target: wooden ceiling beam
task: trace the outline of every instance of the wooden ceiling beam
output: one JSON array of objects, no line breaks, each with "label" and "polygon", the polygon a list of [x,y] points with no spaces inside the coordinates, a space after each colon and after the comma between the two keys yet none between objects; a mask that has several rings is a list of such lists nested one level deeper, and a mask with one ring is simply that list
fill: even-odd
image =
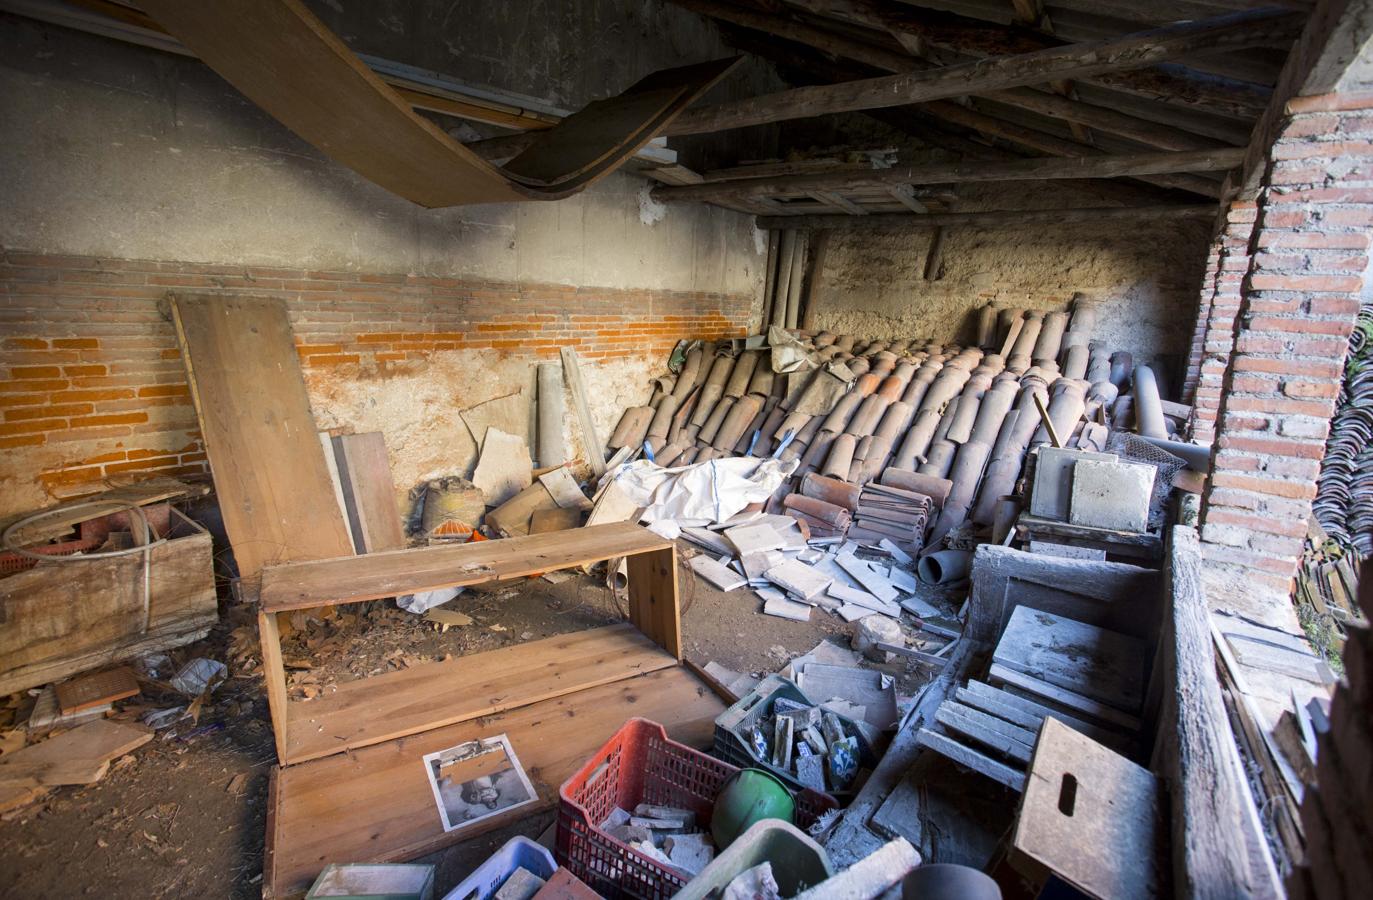
[{"label": "wooden ceiling beam", "polygon": [[[1024,54],[1063,45],[1065,40],[1015,26],[1011,6],[999,2],[989,7],[1001,14],[996,16],[978,6],[958,5],[962,13],[947,12],[956,5],[942,1],[938,10],[897,3],[854,7],[851,0],[788,0],[794,5],[821,15],[838,15],[871,27],[913,35],[931,49],[979,59]],[[1223,80],[1194,73],[1180,66],[1156,67],[1101,73],[1082,80],[1147,97],[1156,102],[1183,105],[1253,120],[1262,112],[1269,92],[1261,86]],[[1299,14],[1292,14],[1294,23],[1291,33],[1276,40],[1291,40],[1299,27]],[[1235,48],[1196,48],[1196,52],[1209,54]],[[950,65],[957,59],[943,59]]]},{"label": "wooden ceiling beam", "polygon": [[874,185],[907,185],[1132,177],[1189,172],[1224,171],[1238,166],[1244,159],[1245,148],[1228,148],[1221,150],[1181,153],[1144,154],[1129,156],[1096,156],[1010,160],[999,162],[961,162],[897,166],[858,173],[848,171],[802,175],[790,175],[676,186],[661,186],[654,189],[651,196],[658,200],[713,201],[720,198],[769,197],[818,191],[839,192]]},{"label": "wooden ceiling beam", "polygon": [[[928,113],[939,118],[1052,156],[1075,158],[1096,158],[1104,152],[1092,146],[1002,119],[984,112],[948,101],[936,101],[922,106]],[[1161,187],[1184,190],[1212,198],[1220,198],[1220,182],[1185,174],[1147,174],[1131,176]]]},{"label": "wooden ceiling beam", "polygon": [[[913,72],[929,70],[934,64],[877,45],[834,33],[778,15],[766,15],[715,0],[672,0],[677,4],[703,15],[806,45],[833,55],[891,72]],[[1217,141],[1112,110],[1027,87],[1021,87],[981,95],[1025,110],[1060,119],[1073,125],[1118,135],[1148,146],[1168,150],[1192,150],[1222,146]],[[856,0],[842,0],[848,5]]]},{"label": "wooden ceiling beam", "polygon": [[912,104],[1048,82],[1057,79],[1099,75],[1151,66],[1202,48],[1217,50],[1260,45],[1297,33],[1297,17],[1287,12],[1256,11],[1197,22],[1182,23],[1131,35],[1116,40],[1073,45],[924,71],[891,75],[838,84],[798,88],[743,100],[702,107],[687,111],[661,133],[671,135],[698,134],[837,113]]},{"label": "wooden ceiling beam", "polygon": [[1214,218],[1217,212],[1216,204],[1188,204],[1139,207],[1102,207],[1036,210],[1009,210],[950,213],[876,213],[863,216],[831,215],[787,215],[760,217],[755,224],[762,229],[851,230],[904,230],[924,228],[963,227],[979,228],[1022,227],[1029,225],[1064,225],[1112,220],[1173,221]]}]

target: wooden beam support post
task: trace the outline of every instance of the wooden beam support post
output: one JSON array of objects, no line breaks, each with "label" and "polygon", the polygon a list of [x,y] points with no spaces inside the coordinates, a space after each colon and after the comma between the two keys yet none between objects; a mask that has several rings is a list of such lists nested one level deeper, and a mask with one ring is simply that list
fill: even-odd
[{"label": "wooden beam support post", "polygon": [[1106,41],[1080,43],[1014,56],[996,58],[919,72],[869,78],[841,84],[804,87],[734,102],[700,107],[683,114],[660,133],[673,135],[705,133],[822,115],[904,105],[1053,81],[1142,68],[1202,50],[1209,53],[1266,45],[1292,38],[1297,32],[1299,18],[1288,12],[1260,10],[1193,22],[1179,23]]},{"label": "wooden beam support post", "polygon": [[770,197],[819,191],[839,192],[873,186],[1003,181],[1085,179],[1147,176],[1183,172],[1224,171],[1241,165],[1245,152],[1242,147],[1212,150],[1123,156],[1108,155],[1021,160],[960,162],[902,166],[858,172],[845,171],[810,175],[793,175],[676,186],[659,186],[652,191],[653,198],[661,201],[674,200],[712,201],[725,198]]},{"label": "wooden beam support post", "polygon": [[896,230],[913,228],[964,227],[994,228],[1033,225],[1058,225],[1124,219],[1155,220],[1207,219],[1216,216],[1216,207],[1210,204],[1188,205],[1179,204],[1147,207],[1105,207],[1047,210],[1012,210],[970,213],[937,213],[927,214],[893,213],[872,214],[860,217],[840,215],[804,215],[761,217],[757,220],[757,227],[765,229],[852,230]]}]

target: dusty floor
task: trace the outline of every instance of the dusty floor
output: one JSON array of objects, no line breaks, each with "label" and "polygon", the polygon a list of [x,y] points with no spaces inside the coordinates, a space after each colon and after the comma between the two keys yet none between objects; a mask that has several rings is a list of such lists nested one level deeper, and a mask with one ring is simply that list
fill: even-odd
[{"label": "dusty floor", "polygon": [[[195,726],[186,722],[114,764],[105,779],[91,786],[58,788],[42,800],[0,821],[0,859],[5,860],[0,898],[155,897],[247,898],[260,896],[267,782],[275,756],[250,609],[228,606],[216,631],[206,641],[175,652],[179,660],[202,656],[226,661],[232,677],[214,693]],[[535,579],[513,587],[464,595],[447,606],[474,617],[474,624],[441,632],[386,602],[345,607],[339,618],[326,624],[305,622],[283,649],[289,665],[313,666],[288,672],[296,699],[336,681],[386,671],[450,655],[464,655],[598,625],[621,618],[610,591],[590,577],[577,576],[558,585]],[[852,626],[819,610],[804,624],[760,614],[761,602],[746,590],[724,594],[683,575],[685,653],[701,666],[712,659],[741,672],[770,673],[828,636],[846,643]],[[426,861],[439,865],[436,887],[445,892],[514,833],[537,837],[554,819],[550,811],[436,854]],[[902,693],[912,693],[922,681],[917,675],[904,676],[898,663],[890,668]],[[147,692],[128,704],[170,705],[185,698]]]}]

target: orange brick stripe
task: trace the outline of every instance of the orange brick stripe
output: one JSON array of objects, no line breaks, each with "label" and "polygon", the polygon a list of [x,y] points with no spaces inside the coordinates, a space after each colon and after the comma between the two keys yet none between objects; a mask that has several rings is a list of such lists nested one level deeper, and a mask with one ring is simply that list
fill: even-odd
[{"label": "orange brick stripe", "polygon": [[754,298],[747,295],[506,283],[385,273],[363,273],[47,255],[0,250],[0,447],[12,472],[29,472],[48,494],[60,497],[128,472],[192,474],[208,471],[174,333],[159,304],[175,289],[213,290],[279,297],[287,303],[303,370],[332,378],[377,377],[420,370],[439,353],[476,350],[533,360],[556,358],[560,347],[573,347],[586,361],[665,355],[679,339],[737,337],[749,333]]}]

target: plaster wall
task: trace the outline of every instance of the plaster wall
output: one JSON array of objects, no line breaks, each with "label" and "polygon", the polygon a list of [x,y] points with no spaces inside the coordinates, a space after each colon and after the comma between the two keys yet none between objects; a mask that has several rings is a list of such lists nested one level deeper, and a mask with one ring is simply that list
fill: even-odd
[{"label": "plaster wall", "polygon": [[[317,427],[341,432],[383,430],[400,491],[427,475],[470,472],[478,449],[457,411],[515,389],[531,396],[535,365],[565,344],[578,347],[601,436],[607,435],[625,406],[643,403],[676,338],[734,336],[757,326],[766,243],[750,217],[702,205],[645,205],[647,179],[619,173],[568,201],[423,210],[370,184],[300,140],[197,61],[2,14],[0,29],[0,386],[42,369],[49,387],[15,385],[0,415],[0,512],[18,511],[144,474],[204,470],[193,410],[177,391],[185,376],[157,298],[176,288],[252,290],[281,297],[291,311],[298,345],[343,347],[303,357]],[[387,35],[358,50],[542,97],[567,108],[614,93],[656,68],[727,55],[715,32],[691,15],[662,3],[600,0],[572,14],[547,9],[516,17],[498,3],[452,7],[446,31],[415,14],[400,31],[386,31],[387,10],[425,4],[316,4],[346,37]],[[360,335],[395,330],[398,349],[354,345]],[[726,92],[760,90],[756,68]],[[72,391],[91,392],[89,410],[64,401]],[[572,453],[585,452],[570,421],[567,436]]]},{"label": "plaster wall", "polygon": [[1180,363],[1188,347],[1196,315],[1197,289],[1205,261],[1209,223],[1102,222],[1053,227],[1017,227],[1010,215],[1006,226],[988,230],[946,228],[939,277],[929,282],[922,278],[932,230],[895,233],[836,232],[832,237],[819,287],[815,327],[867,337],[927,337],[938,341],[970,340],[974,309],[988,303],[1038,309],[1062,309],[1078,291],[1101,303],[1095,339],[1111,350],[1128,350],[1139,361],[1160,361],[1177,386],[1181,383]]}]

